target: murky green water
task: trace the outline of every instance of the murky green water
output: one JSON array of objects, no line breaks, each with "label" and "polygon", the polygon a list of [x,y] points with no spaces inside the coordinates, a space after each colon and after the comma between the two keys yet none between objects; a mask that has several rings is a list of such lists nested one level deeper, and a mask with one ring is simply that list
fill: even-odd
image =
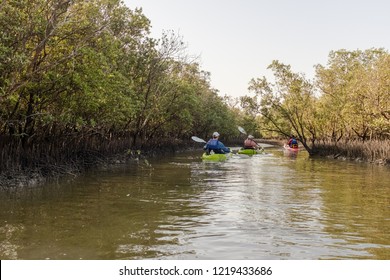
[{"label": "murky green water", "polygon": [[300,151],[297,156],[289,155],[278,149],[268,148],[268,154],[244,158],[236,156],[223,163],[202,162],[199,158],[201,151],[183,153],[172,156],[120,166],[107,170],[94,171],[75,179],[23,190],[15,189],[0,193],[0,259],[144,259],[148,258],[167,259],[390,259],[390,171],[388,167],[360,163],[309,158],[305,152]]}]

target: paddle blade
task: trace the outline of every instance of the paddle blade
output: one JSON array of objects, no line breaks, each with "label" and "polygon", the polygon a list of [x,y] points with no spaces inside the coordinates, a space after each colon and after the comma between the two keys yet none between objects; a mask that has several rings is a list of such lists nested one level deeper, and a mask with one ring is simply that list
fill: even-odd
[{"label": "paddle blade", "polygon": [[208,143],[206,141],[198,137],[194,136],[192,136],[191,139],[196,142],[201,143]]},{"label": "paddle blade", "polygon": [[236,155],[241,158],[251,158],[251,156],[246,154],[239,154],[237,153]]},{"label": "paddle blade", "polygon": [[238,126],[238,129],[241,133],[246,134],[247,134],[245,130],[245,129],[240,126]]}]

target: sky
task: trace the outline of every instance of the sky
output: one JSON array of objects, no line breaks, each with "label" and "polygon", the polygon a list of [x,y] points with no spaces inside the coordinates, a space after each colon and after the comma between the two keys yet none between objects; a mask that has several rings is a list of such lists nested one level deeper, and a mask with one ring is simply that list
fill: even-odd
[{"label": "sky", "polygon": [[172,31],[180,36],[187,47],[186,53],[191,56],[198,57],[201,69],[211,73],[211,86],[219,91],[220,96],[228,95],[234,97],[252,94],[248,90],[249,80],[264,76],[272,81],[272,71],[267,69],[274,59],[290,66],[293,72],[302,73],[309,79],[314,79],[316,64],[326,65],[330,51],[345,49],[349,51],[379,48],[390,49],[390,1],[383,0],[239,0],[126,0],[123,2],[131,9],[142,7],[144,15],[151,21],[151,36],[159,39],[164,31]]}]

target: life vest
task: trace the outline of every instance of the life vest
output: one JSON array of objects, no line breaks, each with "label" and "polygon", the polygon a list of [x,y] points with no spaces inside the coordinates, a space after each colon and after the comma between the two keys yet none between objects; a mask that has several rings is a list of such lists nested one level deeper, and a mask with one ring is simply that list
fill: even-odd
[{"label": "life vest", "polygon": [[292,148],[298,148],[298,143],[296,139],[292,138],[289,142],[289,146]]},{"label": "life vest", "polygon": [[250,139],[246,139],[244,142],[244,148],[247,149],[255,149],[256,145],[257,146],[256,142]]},{"label": "life vest", "polygon": [[218,140],[216,139],[211,139],[207,144],[207,148],[210,149],[218,149],[220,148],[218,142]]},{"label": "life vest", "polygon": [[219,141],[216,139],[210,139],[206,145],[207,154],[208,152],[209,154],[211,150],[212,151],[215,153],[220,154],[224,154],[225,152]]}]

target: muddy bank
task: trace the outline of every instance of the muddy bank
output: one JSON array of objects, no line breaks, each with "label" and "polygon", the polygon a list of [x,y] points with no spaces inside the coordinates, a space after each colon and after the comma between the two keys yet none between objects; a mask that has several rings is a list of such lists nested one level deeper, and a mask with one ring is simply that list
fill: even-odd
[{"label": "muddy bank", "polygon": [[70,178],[74,178],[87,171],[94,168],[103,168],[115,165],[128,163],[132,161],[137,161],[148,158],[170,154],[186,150],[199,148],[191,142],[186,145],[180,144],[169,144],[162,147],[147,149],[128,149],[120,153],[112,154],[106,154],[95,152],[84,152],[83,157],[65,163],[51,164],[41,164],[32,168],[22,169],[10,169],[0,173],[0,190],[15,187],[31,187],[46,183],[46,182],[58,180],[65,177]]},{"label": "muddy bank", "polygon": [[[342,143],[324,142],[316,144],[315,153],[312,157],[324,157],[332,159],[348,161],[365,162],[381,165],[386,165],[390,166],[390,140],[372,140],[370,141],[351,141]],[[284,139],[257,139],[257,143],[264,143],[282,147],[288,141]],[[303,145],[299,144],[300,149],[304,149]]]},{"label": "muddy bank", "polygon": [[341,160],[350,160],[360,162],[367,162],[375,164],[386,165],[390,165],[390,140],[372,140],[370,141],[360,141],[338,142],[325,142],[317,144],[316,148],[319,156]]},{"label": "muddy bank", "polygon": [[0,187],[1,189],[17,187],[31,187],[45,183],[50,180],[57,180],[64,177],[74,178],[89,169],[111,164],[116,164],[130,160],[136,157],[130,156],[125,157],[122,155],[118,155],[105,158],[104,157],[88,156],[85,159],[66,163],[52,164],[48,164],[22,169],[10,169],[0,173]]},{"label": "muddy bank", "polygon": [[[51,180],[57,180],[64,177],[74,178],[88,170],[94,168],[108,167],[112,165],[125,164],[132,161],[170,154],[182,151],[194,149],[201,149],[203,145],[194,142],[178,143],[161,143],[160,147],[156,147],[149,149],[128,149],[120,153],[112,154],[105,154],[94,151],[94,152],[85,151],[82,157],[63,163],[53,164],[41,164],[32,168],[24,169],[10,169],[0,173],[0,189],[16,187],[29,187],[39,185]],[[316,156],[329,158],[339,160],[362,162],[367,162],[375,164],[390,166],[390,141],[381,141],[383,142],[359,143],[348,143],[335,145],[326,144],[318,145]],[[256,139],[258,143],[268,144],[283,147],[287,140],[274,139]],[[301,149],[305,148],[300,145]]]},{"label": "muddy bank", "polygon": [[288,141],[289,140],[272,139],[255,139],[255,141],[256,141],[261,144],[261,143],[268,144],[272,145],[277,146],[283,147]]}]

